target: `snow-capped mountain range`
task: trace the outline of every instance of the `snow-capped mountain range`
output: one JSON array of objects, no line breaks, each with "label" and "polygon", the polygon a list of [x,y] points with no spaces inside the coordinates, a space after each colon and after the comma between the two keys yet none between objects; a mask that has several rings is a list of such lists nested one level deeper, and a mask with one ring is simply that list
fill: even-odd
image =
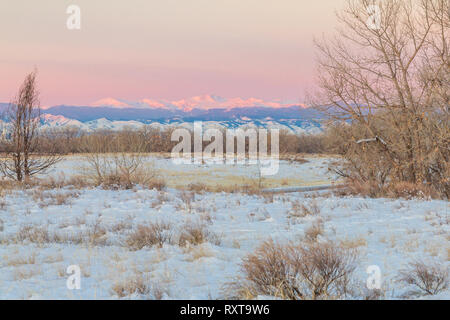
[{"label": "snow-capped mountain range", "polygon": [[[289,131],[296,134],[309,133],[316,133],[321,131],[321,115],[315,110],[298,103],[275,100],[269,101],[253,98],[246,99],[238,98],[228,99],[212,95],[206,95],[173,101],[158,99],[142,99],[136,102],[132,102],[118,99],[106,98],[85,106],[62,105],[46,107],[42,107],[41,121],[44,128],[58,128],[72,126],[88,131],[107,129],[118,130],[128,127],[134,128],[146,125],[160,129],[177,126],[192,128],[195,121],[202,121],[204,127],[229,128],[243,128],[250,127],[275,128]],[[0,110],[6,108],[8,104],[0,103]]]},{"label": "snow-capped mountain range", "polygon": [[109,98],[101,99],[91,104],[92,107],[105,107],[105,106],[124,109],[136,108],[145,109],[147,108],[173,110],[191,111],[194,109],[206,110],[213,109],[229,109],[241,107],[262,107],[279,108],[288,107],[296,104],[296,101],[266,100],[255,98],[248,98],[244,99],[239,97],[227,99],[216,95],[201,95],[183,99],[176,100],[158,99],[149,99],[145,98],[135,102],[121,99]]}]

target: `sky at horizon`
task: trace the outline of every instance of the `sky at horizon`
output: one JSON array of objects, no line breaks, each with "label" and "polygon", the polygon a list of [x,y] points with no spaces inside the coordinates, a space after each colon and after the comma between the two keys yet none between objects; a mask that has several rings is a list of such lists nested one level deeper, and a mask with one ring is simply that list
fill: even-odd
[{"label": "sky at horizon", "polygon": [[[336,26],[335,11],[343,6],[343,0],[322,0],[313,2],[300,0],[180,0],[148,1],[78,0],[68,1],[42,0],[38,1],[17,0],[0,2],[0,102],[10,102],[26,74],[37,68],[42,105],[73,104],[88,104],[105,97],[112,97],[135,101],[146,98],[180,99],[205,94],[215,94],[228,98],[232,97],[292,100],[301,102],[306,91],[313,86],[314,72],[314,57],[313,38],[332,32]],[[70,4],[78,5],[81,10],[81,30],[69,30],[65,24],[69,16],[65,11]]]}]

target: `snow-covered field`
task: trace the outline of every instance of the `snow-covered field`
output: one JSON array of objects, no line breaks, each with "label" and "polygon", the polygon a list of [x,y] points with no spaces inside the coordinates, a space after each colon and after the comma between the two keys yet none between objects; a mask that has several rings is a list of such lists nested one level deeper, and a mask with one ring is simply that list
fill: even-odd
[{"label": "snow-covered field", "polygon": [[[303,241],[306,232],[312,225],[322,221],[323,231],[316,241],[330,240],[358,250],[359,256],[355,277],[356,285],[364,292],[368,275],[365,270],[371,265],[377,265],[382,271],[382,290],[385,298],[393,299],[400,298],[412,288],[396,280],[398,272],[411,261],[418,258],[449,266],[450,253],[449,202],[436,200],[368,199],[356,197],[339,197],[326,193],[294,193],[262,196],[258,195],[215,193],[193,194],[170,188],[163,191],[140,189],[112,191],[97,188],[80,190],[65,188],[57,190],[13,190],[2,197],[0,207],[0,299],[101,299],[120,298],[207,299],[225,298],[224,285],[241,276],[240,265],[243,257],[269,238],[282,242],[291,241]],[[130,244],[130,235],[140,226],[150,222],[166,225],[164,234],[172,237],[161,246],[137,248]],[[188,226],[201,226],[208,232],[205,242],[197,245],[180,246],[179,237]],[[69,276],[66,272],[69,265],[79,266],[81,271],[81,290],[68,290],[66,283]],[[129,294],[124,288],[133,281],[145,283],[149,290]],[[295,215],[295,208],[302,204],[317,208],[315,215]],[[450,299],[449,290],[431,298]]]},{"label": "snow-covered field", "polygon": [[[145,164],[151,166],[157,173],[163,177],[169,187],[182,188],[193,183],[201,183],[207,185],[219,185],[226,186],[241,185],[251,183],[255,181],[259,178],[258,166],[246,164],[233,165],[215,164],[174,164],[169,154],[165,157],[160,156],[153,154],[145,158]],[[295,186],[306,186],[336,183],[337,177],[329,172],[328,168],[330,163],[337,160],[337,158],[331,158],[318,155],[305,155],[302,162],[294,161],[280,160],[278,172],[274,175],[264,177],[263,182],[264,186],[268,187]],[[53,168],[48,174],[57,177],[61,175],[68,177],[79,174],[85,169],[87,165],[86,158],[82,155],[75,155],[66,157]]]}]

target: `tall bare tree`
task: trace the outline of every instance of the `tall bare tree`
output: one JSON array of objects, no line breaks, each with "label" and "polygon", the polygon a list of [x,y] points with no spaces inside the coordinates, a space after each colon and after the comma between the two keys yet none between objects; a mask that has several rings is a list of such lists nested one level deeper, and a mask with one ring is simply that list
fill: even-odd
[{"label": "tall bare tree", "polygon": [[4,115],[5,122],[7,123],[7,130],[8,134],[4,136],[2,142],[6,152],[6,159],[0,163],[0,171],[7,177],[20,181],[26,180],[33,175],[44,172],[61,159],[50,151],[46,154],[37,154],[36,152],[39,141],[40,111],[39,93],[36,86],[36,70],[26,76],[26,77],[18,92],[17,96],[9,105]]},{"label": "tall bare tree", "polygon": [[404,181],[417,184],[431,185],[444,195],[450,196],[449,166],[450,148],[449,116],[450,88],[450,9],[448,0],[348,0],[345,9],[336,14],[341,25],[333,39],[324,38],[316,41],[318,56],[318,91],[311,102],[326,111],[333,120],[352,122],[352,128],[347,127],[345,154],[351,166],[345,175],[365,181],[372,180],[382,184],[391,181]]}]

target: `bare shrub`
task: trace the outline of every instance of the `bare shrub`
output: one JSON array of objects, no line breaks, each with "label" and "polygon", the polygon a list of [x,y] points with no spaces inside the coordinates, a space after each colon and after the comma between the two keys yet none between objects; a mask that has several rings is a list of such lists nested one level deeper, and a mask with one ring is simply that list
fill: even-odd
[{"label": "bare shrub", "polygon": [[191,222],[187,222],[182,228],[179,238],[178,242],[179,246],[198,245],[208,241],[218,245],[220,244],[220,240],[219,236],[209,230],[205,224],[199,222],[195,223]]},{"label": "bare shrub", "polygon": [[290,262],[287,258],[287,247],[273,242],[274,241],[266,241],[256,251],[243,259],[242,268],[247,283],[246,290],[241,289],[242,292],[254,292],[252,295],[260,294],[280,297],[284,299],[296,299],[299,295],[297,286],[296,271],[290,266]]},{"label": "bare shrub", "polygon": [[95,179],[99,185],[106,189],[118,190],[119,189],[130,189],[137,185],[151,189],[162,190],[166,186],[165,182],[162,178],[157,176],[156,172],[148,164],[144,165],[143,159],[144,159],[143,155],[135,154],[123,154],[119,155],[115,154],[111,156],[105,156],[109,159],[103,161],[104,167],[99,168],[102,172],[95,177]]},{"label": "bare shrub", "polygon": [[146,161],[145,146],[145,142],[141,139],[132,140],[134,133],[130,131],[120,133],[96,134],[89,137],[85,137],[83,142],[80,147],[80,151],[84,152],[84,156],[88,165],[84,169],[87,175],[96,185],[100,185],[107,189],[130,189],[136,185],[140,185],[144,187],[155,188],[159,190],[165,187],[165,182],[158,175],[152,164]]},{"label": "bare shrub", "polygon": [[428,263],[419,260],[410,263],[407,269],[400,271],[399,276],[399,280],[407,284],[414,286],[420,293],[428,295],[434,295],[448,288],[449,282],[449,268],[436,262]]},{"label": "bare shrub", "polygon": [[171,231],[172,225],[166,222],[156,222],[154,223],[149,223],[145,225],[138,225],[136,230],[131,233],[126,240],[127,246],[132,250],[139,250],[145,247],[150,247],[156,245],[162,247],[164,243],[170,243],[172,239],[172,235]]},{"label": "bare shrub", "polygon": [[331,243],[312,243],[295,245],[291,244],[285,245],[277,244],[272,241],[266,241],[256,251],[243,259],[242,268],[245,278],[241,285],[246,289],[239,292],[246,292],[255,295],[266,295],[295,300],[314,299],[338,299],[344,297],[348,294],[350,278],[355,268],[356,251],[342,248]]},{"label": "bare shrub", "polygon": [[337,298],[348,295],[349,289],[350,275],[354,272],[355,266],[356,252],[352,250],[327,242],[329,243],[313,243],[299,248],[293,247],[290,248],[290,258],[293,264],[298,266],[299,273],[305,281],[305,293],[313,299],[322,298]]},{"label": "bare shrub", "polygon": [[317,241],[319,235],[323,235],[324,231],[323,221],[320,219],[316,219],[305,231],[305,238],[309,241]]}]

